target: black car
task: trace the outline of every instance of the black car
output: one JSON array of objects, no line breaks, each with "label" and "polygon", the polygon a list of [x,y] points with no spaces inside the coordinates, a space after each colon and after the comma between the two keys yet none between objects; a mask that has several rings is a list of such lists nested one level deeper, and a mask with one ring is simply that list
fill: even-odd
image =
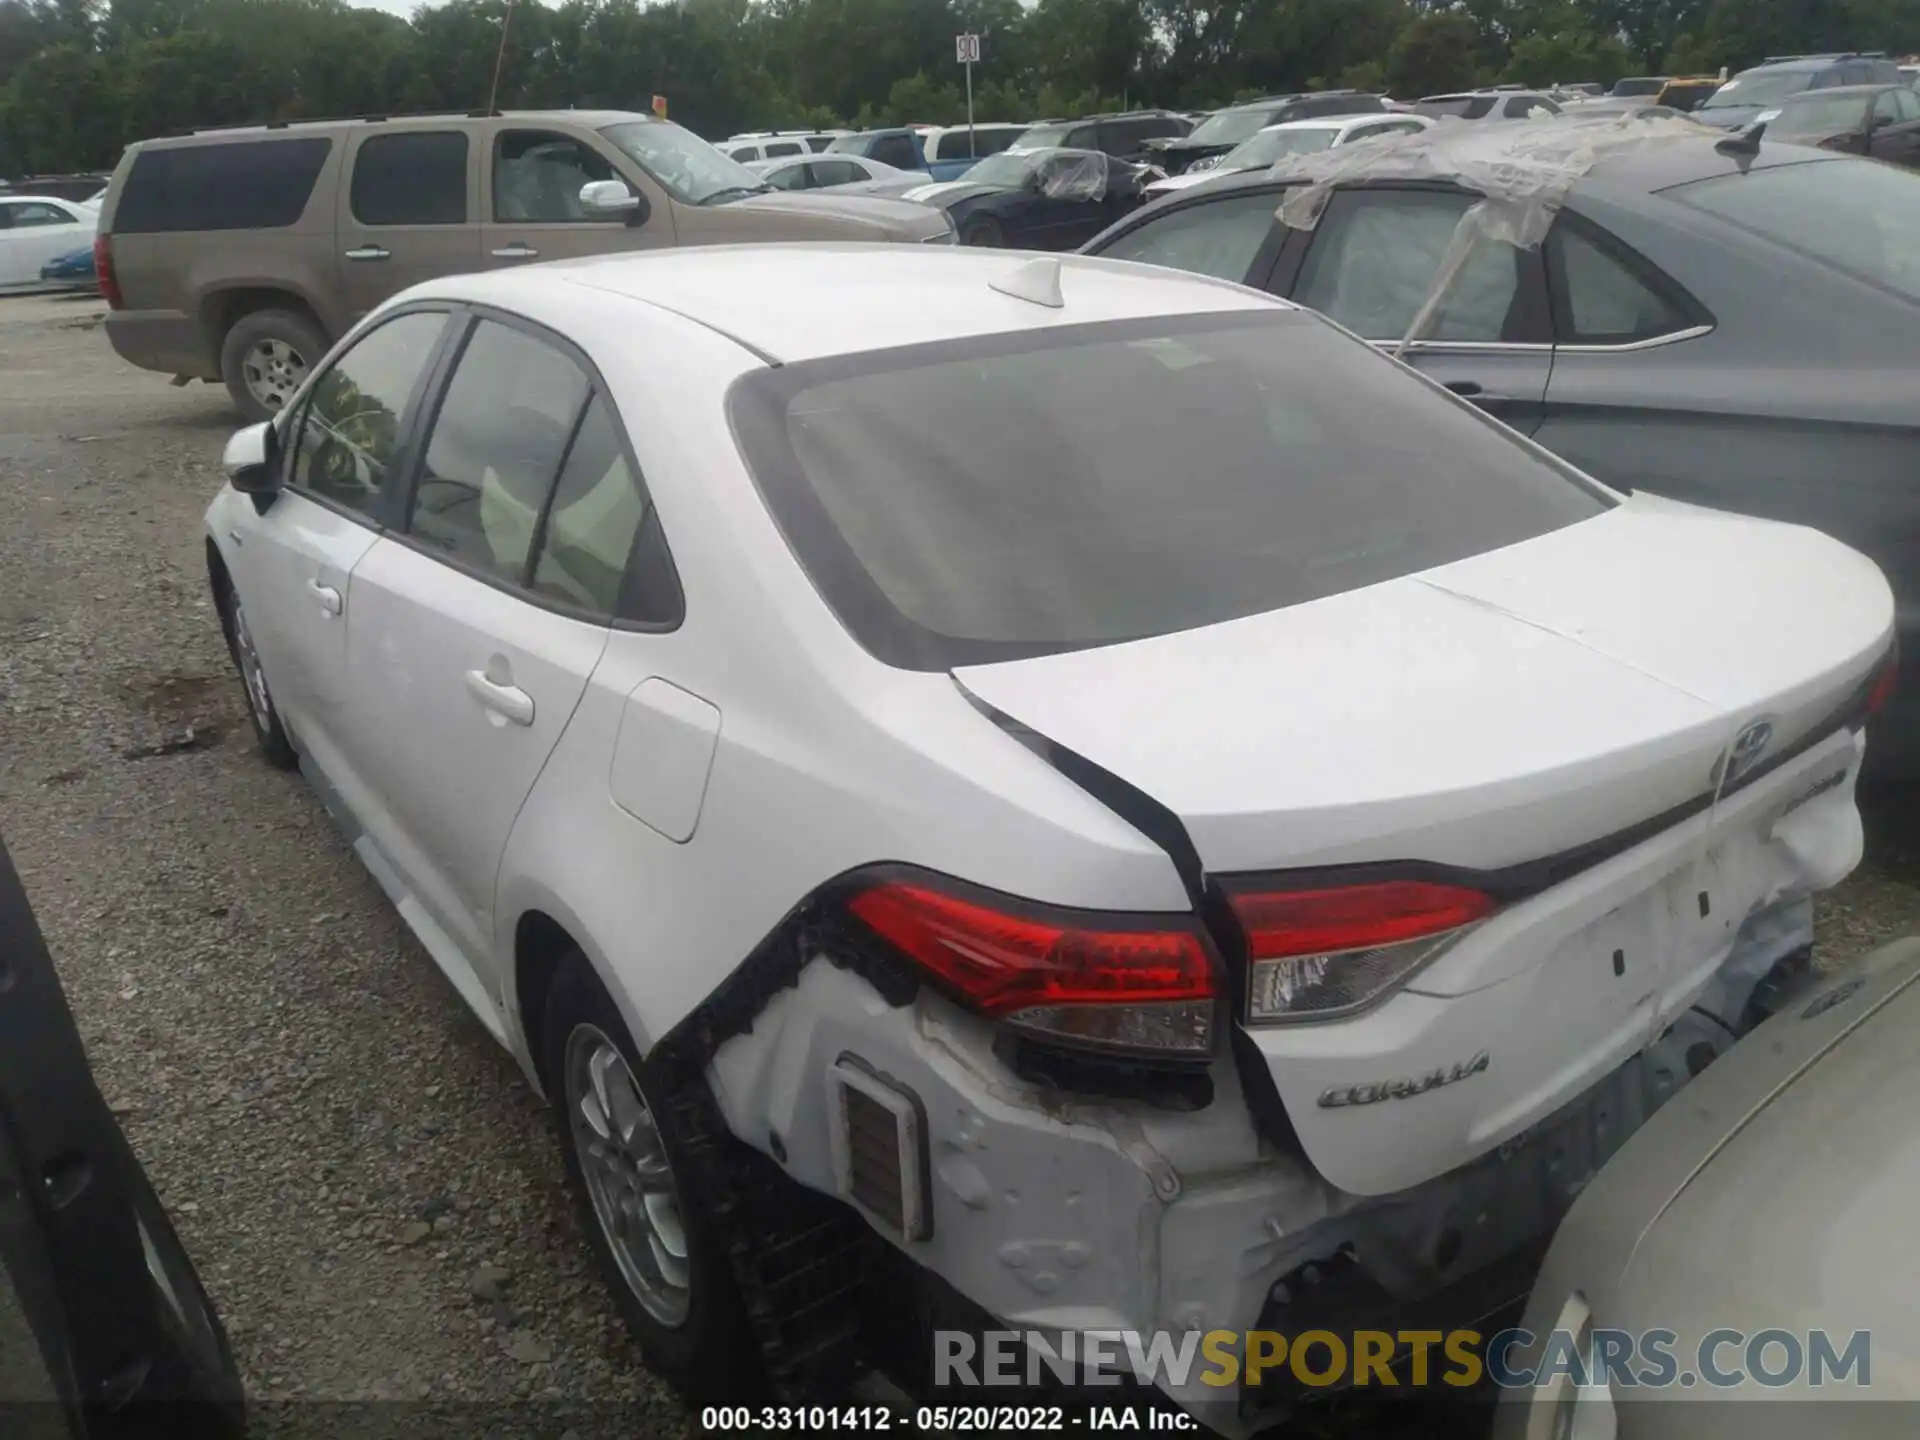
[{"label": "black car", "polygon": [[[1649,133],[1571,177],[1542,243],[1523,249],[1492,239],[1473,247],[1404,356],[1411,365],[1609,485],[1822,528],[1876,560],[1896,591],[1903,672],[1869,737],[1869,764],[1885,773],[1920,777],[1920,425],[1912,337],[1920,325],[1920,174],[1867,160],[1764,138],[1751,146],[1689,121],[1648,121]],[[1223,176],[1149,205],[1090,242],[1084,253],[1213,275],[1303,302],[1379,345],[1397,349],[1428,301],[1463,214],[1483,196],[1447,174],[1446,127],[1369,144],[1364,172],[1337,177],[1315,225],[1294,229],[1276,215],[1291,186],[1282,171]],[[1475,159],[1498,160],[1485,146],[1506,143],[1516,178],[1559,136],[1565,154],[1580,153],[1621,121],[1567,116],[1481,130]]]},{"label": "black car", "polygon": [[1906,85],[1858,85],[1807,91],[1787,98],[1766,125],[1766,134],[1773,138],[1858,154],[1909,167],[1920,167],[1920,95]]},{"label": "black car", "polygon": [[1014,142],[1014,149],[1061,148],[1101,152],[1114,159],[1135,164],[1149,157],[1153,143],[1186,135],[1194,126],[1188,117],[1164,110],[1142,110],[1086,116],[1072,121],[1042,121],[1032,126]]},{"label": "black car", "polygon": [[1034,150],[1017,149],[979,161],[956,180],[928,184],[906,192],[902,197],[945,210],[962,244],[1056,251],[1074,249],[1143,201],[1143,188],[1157,173],[1092,151],[1054,148]]},{"label": "black car", "polygon": [[6,849],[0,844],[0,1407],[7,1433],[70,1440],[235,1440],[245,1431],[242,1390],[223,1328],[169,1219],[94,1082],[71,1012]]},{"label": "black car", "polygon": [[1379,95],[1349,90],[1275,96],[1219,110],[1206,117],[1185,136],[1152,141],[1146,146],[1151,162],[1171,175],[1183,173],[1200,161],[1219,158],[1259,131],[1271,125],[1328,116],[1384,112],[1385,107]]}]

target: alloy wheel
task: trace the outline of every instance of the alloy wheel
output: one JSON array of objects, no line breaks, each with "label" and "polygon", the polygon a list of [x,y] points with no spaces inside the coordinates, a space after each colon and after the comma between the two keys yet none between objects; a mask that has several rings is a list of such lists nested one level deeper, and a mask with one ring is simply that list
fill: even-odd
[{"label": "alloy wheel", "polygon": [[691,1307],[691,1265],[679,1189],[656,1121],[618,1046],[596,1026],[581,1023],[569,1036],[565,1056],[565,1095],[571,1137],[595,1216],[622,1276],[645,1311],[660,1324],[673,1329],[685,1323]]}]

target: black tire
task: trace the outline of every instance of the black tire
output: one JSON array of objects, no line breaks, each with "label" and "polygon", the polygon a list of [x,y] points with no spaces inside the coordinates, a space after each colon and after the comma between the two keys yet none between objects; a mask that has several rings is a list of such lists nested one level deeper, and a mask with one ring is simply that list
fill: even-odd
[{"label": "black tire", "polygon": [[976,216],[965,221],[959,229],[959,240],[962,245],[996,248],[1005,248],[1005,235],[997,221],[988,216]]},{"label": "black tire", "polygon": [[279,309],[264,309],[246,313],[233,324],[222,341],[220,360],[221,375],[233,401],[249,424],[265,420],[276,414],[298,380],[294,376],[286,386],[276,383],[275,392],[283,394],[281,401],[270,404],[249,380],[249,363],[257,359],[255,352],[261,346],[282,346],[298,361],[300,378],[317,364],[328,348],[323,336],[312,320],[296,312]]},{"label": "black tire", "polygon": [[248,716],[261,754],[275,769],[292,770],[298,767],[298,756],[274,704],[263,673],[258,678],[261,695],[256,699],[248,674],[248,666],[242,655],[240,632],[244,622],[239,600],[230,582],[218,586],[218,606],[223,633],[242,685]]},{"label": "black tire", "polygon": [[[698,1191],[695,1166],[668,1097],[652,1093],[653,1082],[616,1008],[587,959],[576,950],[561,961],[547,997],[540,1050],[562,1155],[579,1222],[613,1297],[648,1366],[695,1404],[742,1402],[759,1395],[756,1355],[730,1269],[724,1242],[713,1222],[713,1208]],[[580,1028],[589,1026],[617,1046],[653,1119],[677,1186],[687,1243],[690,1278],[688,1312],[678,1324],[666,1325],[649,1312],[623,1273],[589,1191],[576,1136],[566,1074],[569,1043]]]}]

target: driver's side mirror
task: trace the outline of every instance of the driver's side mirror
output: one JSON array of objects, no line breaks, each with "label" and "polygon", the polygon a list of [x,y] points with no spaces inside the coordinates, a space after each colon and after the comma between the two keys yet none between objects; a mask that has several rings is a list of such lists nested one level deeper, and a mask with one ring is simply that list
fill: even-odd
[{"label": "driver's side mirror", "polygon": [[228,482],[240,493],[258,496],[278,490],[279,478],[277,473],[278,437],[272,422],[260,422],[237,431],[229,439],[223,455],[222,468]]},{"label": "driver's side mirror", "polygon": [[636,226],[645,222],[650,212],[650,206],[644,197],[634,192],[622,179],[589,181],[582,186],[579,196],[581,205],[588,215],[604,219],[626,218],[629,225]]}]

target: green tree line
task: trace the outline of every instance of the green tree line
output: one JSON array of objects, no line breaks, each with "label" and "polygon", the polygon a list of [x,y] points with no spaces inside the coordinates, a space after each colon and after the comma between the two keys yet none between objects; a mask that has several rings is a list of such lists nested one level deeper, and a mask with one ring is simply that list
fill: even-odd
[{"label": "green tree line", "polygon": [[128,141],[187,128],[275,119],[478,108],[495,95],[501,107],[648,107],[653,95],[667,96],[671,117],[710,137],[745,129],[954,121],[966,113],[952,37],[967,30],[984,37],[974,85],[978,118],[1019,120],[1146,104],[1200,108],[1254,95],[1345,84],[1410,97],[1487,82],[1609,81],[1628,73],[1709,73],[1781,52],[1839,49],[1920,50],[1920,0],[1036,0],[566,0],[561,4],[476,0],[421,5],[409,19],[319,0],[0,0],[0,176],[112,166]]}]

